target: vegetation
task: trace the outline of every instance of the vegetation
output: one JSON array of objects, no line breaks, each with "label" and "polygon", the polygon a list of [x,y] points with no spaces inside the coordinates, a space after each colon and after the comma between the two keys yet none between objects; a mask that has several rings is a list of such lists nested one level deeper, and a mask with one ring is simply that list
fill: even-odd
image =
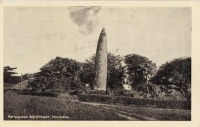
[{"label": "vegetation", "polygon": [[189,99],[191,98],[191,58],[189,57],[187,58],[183,58],[175,59],[170,62],[168,62],[162,65],[159,69],[155,76],[151,79],[151,81],[158,85],[163,85],[167,87],[169,89],[174,89],[179,91],[185,96]]},{"label": "vegetation", "polygon": [[82,68],[80,72],[79,77],[81,81],[83,84],[88,84],[92,90],[94,86],[93,86],[95,83],[95,55],[94,55],[89,58],[91,59],[87,59],[85,63],[83,63]]},{"label": "vegetation", "polygon": [[[42,67],[38,73],[34,74],[34,78],[29,80],[29,87],[34,91],[42,91],[40,92],[49,91],[55,91],[60,92],[74,90],[78,91],[82,90],[83,92],[85,85],[86,84],[87,84],[92,88],[95,83],[94,84],[95,76],[95,55],[94,55],[84,63],[81,63],[74,60],[65,58],[57,57]],[[116,56],[110,53],[108,53],[108,87],[110,91],[118,89],[118,91],[119,91],[123,89],[123,80],[124,70],[121,63],[122,62],[122,58],[120,56]],[[27,74],[23,76],[27,79],[28,75],[29,74]]]},{"label": "vegetation", "polygon": [[122,93],[124,81],[124,67],[122,65],[122,61],[123,61],[122,57],[118,55],[116,56],[113,54],[109,53],[108,56],[108,75],[107,84],[109,89],[113,92],[114,92],[115,95],[120,94]]},{"label": "vegetation", "polygon": [[[123,88],[124,69],[124,67],[122,65],[122,57],[114,55],[115,54],[108,53],[107,58],[108,56],[108,71],[107,86],[109,90],[110,95],[111,93],[118,94]],[[92,88],[95,83],[95,55],[94,55],[88,60],[85,61],[87,62],[83,64],[83,67],[80,73],[80,79],[83,84],[89,84]]]},{"label": "vegetation", "polygon": [[76,89],[79,88],[80,84],[80,81],[78,77],[79,72],[81,68],[80,63],[74,60],[66,58],[56,57],[56,58],[52,60],[48,63],[42,67],[40,68],[40,72],[38,72],[35,76],[33,80],[29,80],[29,87],[33,89],[31,90],[37,91],[41,91],[43,92],[48,90],[51,91],[55,91],[59,92]]},{"label": "vegetation", "polygon": [[[123,58],[114,54],[108,53],[108,71],[107,86],[109,95],[99,90],[95,95],[95,91],[91,91],[86,94],[77,94],[80,92],[87,92],[85,88],[87,83],[92,90],[95,78],[95,71],[94,67],[95,55],[94,55],[83,63],[78,62],[74,60],[66,58],[57,57],[40,68],[40,72],[32,74],[26,74],[22,76],[24,81],[13,86],[12,83],[6,83],[8,87],[4,87],[4,120],[10,120],[14,119],[23,120],[23,118],[8,118],[9,115],[14,116],[49,116],[48,120],[125,120],[129,119],[144,120],[148,120],[146,117],[152,118],[156,120],[191,120],[191,58],[181,58],[173,60],[164,64],[156,72],[156,65],[151,61],[148,58],[134,54],[127,55]],[[15,73],[13,70],[17,68],[4,67],[4,82],[11,82],[8,80],[13,79]],[[128,84],[133,88],[129,91],[124,90],[123,84]],[[45,120],[42,118],[38,117],[36,118],[27,118],[31,120]],[[77,98],[85,103],[78,101],[71,101]],[[23,86],[27,87],[27,89],[17,89]],[[100,105],[95,103],[107,103],[107,105],[103,104]],[[64,117],[53,117],[51,116],[66,116]],[[93,103],[86,104],[87,102],[95,102]],[[111,104],[121,104],[119,105],[109,105]]]},{"label": "vegetation", "polygon": [[131,86],[133,89],[137,89],[141,88],[141,85],[145,84],[149,84],[149,81],[152,76],[156,73],[156,64],[151,61],[147,58],[136,54],[125,55],[124,61],[126,65],[126,69],[128,76],[128,82]]},{"label": "vegetation", "polygon": [[141,106],[146,107],[162,108],[179,109],[191,109],[191,103],[190,101],[186,101],[170,100],[163,100],[151,99],[141,98],[137,98],[122,96],[112,96],[108,95],[94,94],[78,94],[78,96],[81,101],[90,102],[107,103],[129,105]]},{"label": "vegetation", "polygon": [[[13,116],[50,116],[50,117],[46,119],[38,118],[28,118],[26,119],[33,120],[126,120],[126,118],[119,116],[113,112],[108,110],[89,105],[78,102],[67,100],[62,98],[42,97],[26,95],[19,95],[14,93],[10,93],[8,92],[4,94],[4,119],[7,120],[13,120],[10,118],[8,118],[8,115]],[[23,118],[19,118],[19,119],[16,118],[15,120],[23,120]],[[63,118],[59,118],[59,115],[60,116],[66,116]],[[57,116],[58,118],[55,118],[51,116]]]},{"label": "vegetation", "polygon": [[13,68],[9,66],[5,66],[3,70],[4,74],[4,83],[10,83],[15,84],[20,82],[21,81],[20,76],[16,76],[14,75],[18,73],[14,71],[18,68],[14,67]]},{"label": "vegetation", "polygon": [[125,66],[125,73],[127,77],[126,82],[126,84],[129,84],[134,92],[137,93],[139,92],[140,94],[140,96],[142,96],[146,98],[153,98],[158,97],[158,92],[160,92],[156,85],[151,83],[150,80],[156,73],[156,64],[152,62],[152,61],[145,57],[135,54],[129,54],[124,57],[124,61],[126,65]]},{"label": "vegetation", "polygon": [[[108,62],[107,93],[111,95],[124,95],[128,94],[132,97],[139,98],[147,98],[162,99],[166,98],[169,99],[184,100],[186,97],[189,101],[191,97],[191,58],[178,58],[169,62],[165,63],[157,70],[156,64],[147,58],[136,54],[130,54],[123,57],[108,52]],[[32,74],[27,74],[23,75],[23,80],[28,80],[28,89],[32,89],[32,91],[39,92],[60,92],[58,93],[67,92],[72,94],[76,94],[80,92],[88,92],[88,88],[93,89],[95,82],[95,54],[82,63],[72,59],[57,57],[46,64],[40,68],[40,72]],[[4,67],[4,81],[8,83],[8,80],[13,79],[15,73],[13,70],[17,68],[12,68],[8,67]],[[123,84],[127,84],[131,86],[131,89],[130,93],[124,91]]]},{"label": "vegetation", "polygon": [[[8,92],[4,94],[4,120],[23,120],[25,119],[19,117],[15,118],[8,118],[8,115],[13,116],[50,116],[49,118],[28,118],[30,120],[126,120],[128,119],[124,116],[119,115],[120,111],[122,111],[130,115],[129,116],[129,117],[140,116],[138,120],[143,120],[142,117],[148,117],[155,118],[155,120],[190,120],[191,118],[191,111],[189,110],[177,109],[163,109],[159,108],[139,107],[126,106],[116,105],[105,105],[99,106],[97,105],[87,104],[80,102],[72,101],[73,98],[68,96],[69,95],[56,98],[54,97],[44,97],[25,95],[20,95],[10,92]],[[53,118],[52,116],[57,116],[57,118],[55,117]],[[64,117],[60,117],[59,119],[59,116],[66,116]]]},{"label": "vegetation", "polygon": [[190,121],[191,119],[191,110],[177,109],[168,109],[158,108],[142,107],[125,106],[111,105],[105,105],[102,107],[107,107],[112,109],[126,112],[136,115],[153,118],[157,120],[167,120],[184,121],[182,120],[186,121]]}]

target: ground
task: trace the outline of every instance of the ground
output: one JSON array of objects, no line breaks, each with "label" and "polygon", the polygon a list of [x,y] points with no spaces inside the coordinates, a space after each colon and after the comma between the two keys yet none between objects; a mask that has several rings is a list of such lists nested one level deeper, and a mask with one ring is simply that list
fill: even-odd
[{"label": "ground", "polygon": [[76,96],[71,96],[67,94],[63,94],[58,97],[46,97],[26,95],[21,95],[16,93],[10,92],[6,92],[4,95],[4,119],[9,120],[13,119],[20,120],[26,119],[33,120],[191,120],[191,110],[175,109],[148,108],[146,107],[137,107],[117,105],[104,104],[94,103],[90,103],[82,102],[78,101]]}]

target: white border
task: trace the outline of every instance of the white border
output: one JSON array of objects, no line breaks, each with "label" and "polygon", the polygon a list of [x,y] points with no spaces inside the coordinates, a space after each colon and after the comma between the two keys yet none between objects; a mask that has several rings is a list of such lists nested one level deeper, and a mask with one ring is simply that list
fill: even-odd
[{"label": "white border", "polygon": [[0,94],[1,105],[0,116],[0,127],[6,127],[4,126],[12,127],[17,126],[21,127],[24,126],[33,127],[38,126],[51,127],[60,126],[58,127],[66,126],[73,127],[77,126],[88,127],[98,126],[105,127],[128,127],[132,126],[137,127],[166,127],[200,127],[200,57],[199,59],[200,53],[200,49],[199,51],[200,45],[200,1],[58,1],[44,2],[46,1],[28,2],[22,2],[3,2],[0,6],[0,44],[0,52],[2,53],[0,59],[2,67],[3,69],[3,20],[2,21],[3,15],[3,7],[6,6],[110,6],[121,7],[119,6],[128,7],[166,7],[192,7],[192,120],[190,121],[4,121],[3,118],[3,75],[2,68],[1,70],[0,77],[1,83],[0,87],[2,94]]}]

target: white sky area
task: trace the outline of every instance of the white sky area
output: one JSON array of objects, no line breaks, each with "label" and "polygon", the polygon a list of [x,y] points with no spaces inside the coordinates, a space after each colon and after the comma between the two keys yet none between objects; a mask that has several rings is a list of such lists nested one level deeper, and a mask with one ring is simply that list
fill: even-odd
[{"label": "white sky area", "polygon": [[192,29],[191,22],[191,8],[163,8],[131,7],[127,8],[121,7],[69,7],[4,7],[4,15],[3,50],[3,62],[4,66],[17,67],[17,72],[22,74],[37,72],[46,63],[58,56],[66,58],[71,58],[81,62],[83,62],[91,56],[96,53],[96,49],[98,38],[102,28],[105,28],[107,34],[108,52],[114,53],[117,48],[119,50],[114,54],[118,55],[137,54],[147,57],[159,66],[162,64],[175,58],[191,56],[191,33]]}]

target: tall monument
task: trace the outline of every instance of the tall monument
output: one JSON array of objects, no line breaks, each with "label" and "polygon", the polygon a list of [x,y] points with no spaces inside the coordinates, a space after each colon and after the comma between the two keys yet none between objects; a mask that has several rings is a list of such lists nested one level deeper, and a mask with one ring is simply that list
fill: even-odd
[{"label": "tall monument", "polygon": [[96,51],[95,68],[96,74],[95,85],[95,89],[97,90],[101,90],[106,91],[107,77],[107,37],[105,29],[103,28],[100,34],[98,42]]}]

